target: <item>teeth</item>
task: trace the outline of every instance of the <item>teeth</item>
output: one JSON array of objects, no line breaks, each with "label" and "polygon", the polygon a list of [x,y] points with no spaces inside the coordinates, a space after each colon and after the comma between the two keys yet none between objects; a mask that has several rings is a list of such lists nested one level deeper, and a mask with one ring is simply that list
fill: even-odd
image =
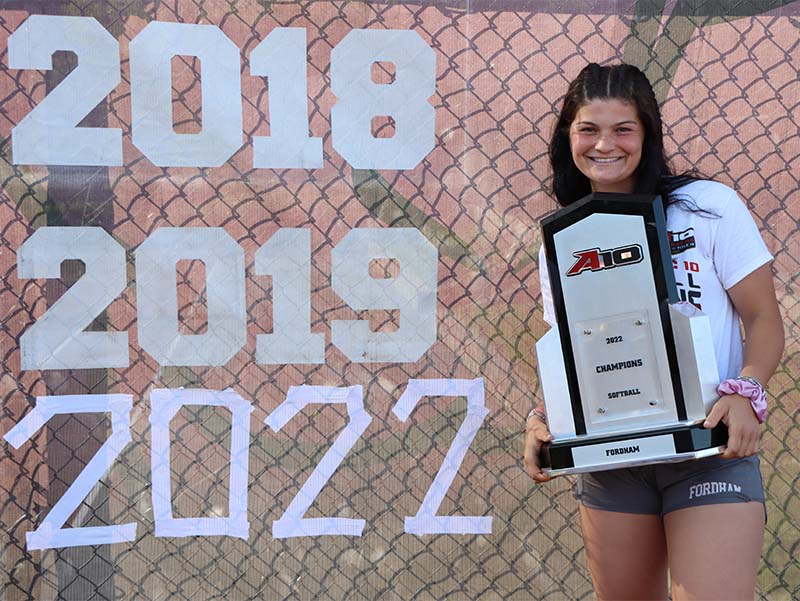
[{"label": "teeth", "polygon": [[595,162],[604,163],[610,163],[615,162],[621,158],[622,157],[608,158],[600,158],[590,157],[591,160]]}]

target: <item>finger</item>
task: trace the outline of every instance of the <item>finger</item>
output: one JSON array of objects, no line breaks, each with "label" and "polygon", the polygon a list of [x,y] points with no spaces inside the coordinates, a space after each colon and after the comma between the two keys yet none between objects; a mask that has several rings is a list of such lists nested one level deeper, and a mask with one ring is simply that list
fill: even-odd
[{"label": "finger", "polygon": [[756,429],[751,432],[751,436],[750,443],[748,449],[748,456],[758,454],[760,447],[760,429]]},{"label": "finger", "polygon": [[742,434],[742,443],[740,451],[740,456],[744,457],[748,456],[752,454],[753,442],[752,432],[746,429]]},{"label": "finger", "polygon": [[552,477],[546,472],[542,470],[539,460],[538,454],[537,452],[536,460],[532,464],[529,470],[529,474],[534,481],[540,483],[549,481]]},{"label": "finger", "polygon": [[704,428],[708,429],[716,427],[726,412],[723,406],[718,402],[712,408],[703,425]]},{"label": "finger", "polygon": [[[538,470],[538,474],[533,478],[538,482],[546,482],[552,479],[550,475],[542,469],[541,464],[541,452],[542,446],[540,445],[536,455],[536,465]],[[544,436],[549,440],[552,440],[552,437],[549,432],[546,432]]]},{"label": "finger", "polygon": [[[535,475],[534,480],[538,482],[546,482],[552,479],[552,476],[547,472],[542,469],[541,464],[541,445],[537,454],[536,459],[538,474]],[[547,436],[551,439],[553,438],[548,432]]]},{"label": "finger", "polygon": [[539,467],[538,462],[526,465],[526,470],[528,474],[534,481],[539,482],[545,482],[551,479],[551,477]]},{"label": "finger", "polygon": [[759,432],[758,428],[747,426],[749,427],[742,428],[740,435],[740,442],[739,457],[747,457],[755,454],[758,452],[759,442]]},{"label": "finger", "polygon": [[734,457],[735,447],[736,442],[732,431],[730,429],[728,432],[728,438],[725,449],[720,458],[726,459],[730,459]]},{"label": "finger", "polygon": [[727,446],[726,450],[722,456],[725,459],[729,459],[741,457],[742,443],[741,433],[739,428],[731,428],[729,431]]},{"label": "finger", "polygon": [[[524,461],[527,472],[532,479],[537,482],[546,482],[552,478],[541,470],[539,459],[539,452],[541,448],[541,443],[536,432],[532,430],[526,437],[524,456]],[[549,436],[546,430],[544,436]]]},{"label": "finger", "polygon": [[530,432],[526,434],[524,452],[523,458],[526,470],[531,477],[532,477],[539,472],[538,457],[538,452],[540,445],[534,434]]}]

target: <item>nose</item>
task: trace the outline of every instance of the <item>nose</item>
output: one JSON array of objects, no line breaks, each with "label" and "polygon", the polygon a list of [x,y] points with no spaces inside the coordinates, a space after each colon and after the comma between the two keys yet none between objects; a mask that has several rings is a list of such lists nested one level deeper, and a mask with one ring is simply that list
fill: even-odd
[{"label": "nose", "polygon": [[597,151],[603,152],[607,152],[613,149],[614,143],[611,135],[607,134],[601,134],[598,138],[595,147]]}]

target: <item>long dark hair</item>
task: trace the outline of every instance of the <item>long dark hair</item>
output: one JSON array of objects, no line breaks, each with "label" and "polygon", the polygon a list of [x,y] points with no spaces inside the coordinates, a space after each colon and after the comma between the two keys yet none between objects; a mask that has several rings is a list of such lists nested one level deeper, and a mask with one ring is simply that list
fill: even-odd
[{"label": "long dark hair", "polygon": [[645,130],[641,159],[635,171],[634,193],[661,195],[665,206],[682,200],[674,191],[689,182],[702,178],[698,173],[690,171],[676,176],[670,168],[664,155],[661,114],[651,84],[645,75],[636,66],[625,64],[602,66],[592,63],[585,67],[569,85],[549,146],[549,156],[553,174],[553,193],[560,205],[567,206],[592,192],[590,181],[576,166],[571,155],[569,129],[579,109],[592,100],[616,99],[634,105]]}]

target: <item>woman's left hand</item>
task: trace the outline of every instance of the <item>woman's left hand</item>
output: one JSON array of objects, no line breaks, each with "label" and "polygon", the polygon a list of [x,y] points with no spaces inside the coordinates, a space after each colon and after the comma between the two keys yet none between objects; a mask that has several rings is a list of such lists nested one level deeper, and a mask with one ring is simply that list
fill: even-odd
[{"label": "woman's left hand", "polygon": [[760,445],[760,425],[749,400],[739,395],[732,394],[722,396],[714,405],[704,423],[704,427],[708,429],[715,427],[721,421],[728,427],[728,444],[721,458],[728,459],[746,457],[758,453]]}]

